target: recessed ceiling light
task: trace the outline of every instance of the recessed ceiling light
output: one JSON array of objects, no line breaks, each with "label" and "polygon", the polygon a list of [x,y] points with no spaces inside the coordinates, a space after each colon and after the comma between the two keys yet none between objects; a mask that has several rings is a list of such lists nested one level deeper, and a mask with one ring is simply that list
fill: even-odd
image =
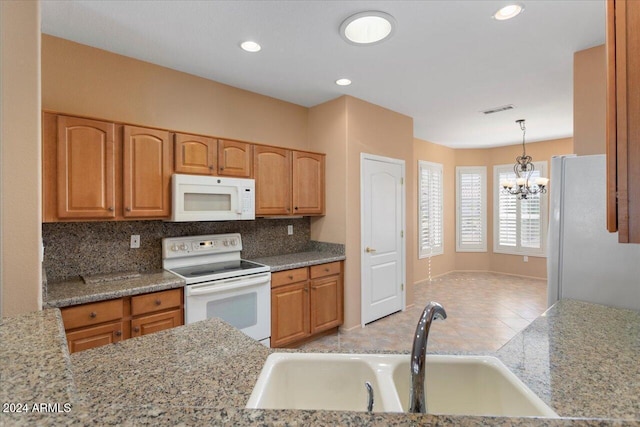
[{"label": "recessed ceiling light", "polygon": [[240,46],[244,50],[248,52],[257,52],[261,50],[261,46],[257,43],[253,41],[244,41],[246,42],[242,42]]},{"label": "recessed ceiling light", "polygon": [[513,18],[518,15],[524,10],[524,6],[517,4],[512,4],[503,7],[493,14],[493,18],[497,20],[507,20]]},{"label": "recessed ceiling light", "polygon": [[345,78],[343,78],[336,80],[335,84],[342,86],[347,86],[351,84],[353,82],[349,79]]},{"label": "recessed ceiling light", "polygon": [[378,43],[392,36],[395,31],[396,23],[394,18],[389,14],[379,11],[369,11],[365,12],[361,12],[351,16],[341,23],[340,30],[341,36],[349,43],[357,45],[369,45]]}]

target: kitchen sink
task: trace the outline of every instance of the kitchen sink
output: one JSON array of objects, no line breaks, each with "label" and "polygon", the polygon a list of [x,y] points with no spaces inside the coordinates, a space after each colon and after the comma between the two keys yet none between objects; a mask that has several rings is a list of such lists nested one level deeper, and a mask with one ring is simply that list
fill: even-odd
[{"label": "kitchen sink", "polygon": [[[247,404],[247,408],[278,409],[306,409],[366,411],[368,398],[365,382],[371,382],[374,396],[373,412],[406,412],[408,407],[410,383],[410,355],[380,354],[281,353],[274,353],[268,357]],[[456,356],[428,355],[426,359],[426,391],[428,412],[436,414],[465,415],[558,417],[556,413],[550,408],[496,358],[485,356]]]},{"label": "kitchen sink", "polygon": [[[556,413],[552,410],[497,358],[485,356],[453,356],[427,355],[425,384],[427,409],[429,413],[438,414],[491,416],[510,416],[559,417]],[[401,406],[405,411],[409,407],[410,379],[410,361],[408,357],[399,357],[393,372],[393,380]]]}]

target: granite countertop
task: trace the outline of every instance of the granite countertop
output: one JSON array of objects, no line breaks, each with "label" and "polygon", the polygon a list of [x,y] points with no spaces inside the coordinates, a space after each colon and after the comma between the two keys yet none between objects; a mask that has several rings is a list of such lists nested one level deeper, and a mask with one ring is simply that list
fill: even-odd
[{"label": "granite countertop", "polygon": [[310,251],[308,252],[301,252],[275,256],[255,258],[250,260],[263,264],[269,265],[272,272],[280,271],[315,265],[344,260],[347,258],[344,255],[337,253],[318,251]]},{"label": "granite countertop", "polygon": [[60,282],[47,284],[47,295],[43,303],[43,308],[60,308],[74,305],[105,300],[183,287],[186,281],[171,273],[163,270],[155,272],[141,274],[136,277],[128,277],[123,274],[120,278],[118,273],[113,274],[113,280],[108,280],[104,277],[96,283],[85,283],[81,278]]},{"label": "granite countertop", "polygon": [[565,426],[640,425],[640,364],[640,313],[569,300],[558,303],[497,352],[497,356],[564,419],[468,417],[326,411],[251,410],[244,407],[266,358],[271,351],[220,320],[211,319],[71,355],[67,352],[58,309],[53,309],[4,320],[0,328],[2,332],[2,402],[71,402],[71,413],[53,414],[0,414],[10,420],[10,425],[109,424],[197,425],[201,424],[252,425],[414,425],[419,424],[440,425]]}]

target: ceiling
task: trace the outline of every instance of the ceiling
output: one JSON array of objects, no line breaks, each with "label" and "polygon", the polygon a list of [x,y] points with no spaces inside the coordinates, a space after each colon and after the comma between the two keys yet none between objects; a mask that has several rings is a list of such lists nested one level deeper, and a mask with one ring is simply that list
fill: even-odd
[{"label": "ceiling", "polygon": [[[573,136],[573,53],[605,42],[605,0],[518,0],[526,8],[522,14],[508,21],[495,21],[492,14],[508,2],[502,1],[315,1],[301,0],[279,1],[60,1],[42,1],[42,32],[195,75],[304,106],[310,107],[347,94],[407,115],[414,119],[414,137],[455,148],[478,148],[515,144],[521,141],[521,130],[514,120],[526,118],[527,142]],[[355,46],[344,42],[338,31],[341,22],[352,14],[367,10],[378,10],[391,14],[397,21],[396,33],[389,39],[373,46]],[[262,44],[262,50],[254,54],[244,52],[238,45],[245,40],[254,40]],[[484,116],[481,111],[506,104],[516,105],[514,110]],[[353,80],[352,86],[339,87],[333,82],[342,76]]]}]

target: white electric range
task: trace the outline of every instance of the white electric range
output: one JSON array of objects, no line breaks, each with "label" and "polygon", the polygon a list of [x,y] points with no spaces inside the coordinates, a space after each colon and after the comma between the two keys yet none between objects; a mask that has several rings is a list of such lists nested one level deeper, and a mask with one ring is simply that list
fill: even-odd
[{"label": "white electric range", "polygon": [[185,324],[216,317],[220,318],[268,347],[269,346],[271,317],[270,288],[271,275],[269,266],[241,259],[242,243],[240,233],[167,238],[162,240],[163,268],[183,278],[186,282],[185,293]]}]

